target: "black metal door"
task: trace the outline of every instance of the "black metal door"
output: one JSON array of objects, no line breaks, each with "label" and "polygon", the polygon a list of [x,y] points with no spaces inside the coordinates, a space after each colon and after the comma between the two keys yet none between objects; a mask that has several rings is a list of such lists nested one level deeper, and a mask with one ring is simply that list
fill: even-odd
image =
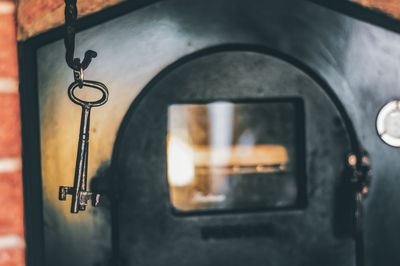
[{"label": "black metal door", "polygon": [[[351,235],[351,219],[338,219],[348,213],[348,206],[352,205],[351,198],[346,199],[343,184],[346,157],[354,148],[346,123],[346,117],[338,108],[339,103],[329,95],[330,89],[298,62],[282,54],[259,47],[235,45],[208,49],[183,58],[160,73],[147,87],[132,105],[125,118],[117,138],[113,160],[114,177],[117,182],[116,193],[120,195],[117,205],[117,234],[115,239],[123,265],[277,265],[281,266],[306,265],[356,265],[356,247]],[[227,149],[218,151],[219,144],[213,136],[219,135],[225,140],[232,130]],[[187,142],[177,154],[172,149],[174,137]],[[228,150],[230,158],[221,166],[217,161],[222,161]],[[254,147],[248,155],[243,155],[248,144]],[[186,172],[180,177],[172,168]],[[218,171],[225,171],[222,178]],[[189,152],[184,148],[190,145]]]}]

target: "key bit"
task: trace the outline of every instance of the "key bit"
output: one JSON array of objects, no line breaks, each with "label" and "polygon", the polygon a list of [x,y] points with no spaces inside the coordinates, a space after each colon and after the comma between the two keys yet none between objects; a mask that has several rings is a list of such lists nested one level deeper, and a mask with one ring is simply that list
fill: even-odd
[{"label": "key bit", "polygon": [[74,189],[71,187],[60,186],[59,189],[59,200],[61,201],[65,201],[67,196],[67,194],[72,194],[70,190]]}]

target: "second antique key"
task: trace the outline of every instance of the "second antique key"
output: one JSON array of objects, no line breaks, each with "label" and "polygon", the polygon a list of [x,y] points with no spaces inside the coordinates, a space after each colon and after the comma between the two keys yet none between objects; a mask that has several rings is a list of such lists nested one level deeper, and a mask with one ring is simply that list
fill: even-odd
[{"label": "second antique key", "polygon": [[[108,99],[108,90],[106,86],[99,82],[86,80],[82,80],[81,83],[78,81],[73,82],[68,89],[68,95],[72,102],[81,106],[82,110],[80,130],[76,163],[74,182],[74,186],[72,187],[60,186],[59,191],[59,200],[66,200],[67,194],[72,195],[71,213],[78,213],[81,209],[81,211],[85,210],[89,200],[91,200],[93,206],[97,206],[100,199],[100,195],[87,190],[87,179],[88,157],[89,140],[90,114],[91,108],[100,106],[106,103]],[[74,91],[77,87],[82,87],[82,86],[96,89],[102,92],[102,98],[96,101],[89,102],[82,100],[75,96]]]}]

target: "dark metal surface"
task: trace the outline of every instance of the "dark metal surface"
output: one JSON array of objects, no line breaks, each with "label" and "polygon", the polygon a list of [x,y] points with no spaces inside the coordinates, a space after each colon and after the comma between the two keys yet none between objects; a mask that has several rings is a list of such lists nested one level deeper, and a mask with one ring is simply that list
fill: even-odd
[{"label": "dark metal surface", "polygon": [[59,191],[59,200],[66,200],[67,193],[68,194],[72,195],[71,209],[71,213],[77,213],[85,210],[89,199],[92,201],[92,205],[96,207],[99,203],[100,198],[100,194],[87,191],[87,177],[88,163],[89,141],[90,115],[91,108],[101,106],[107,102],[109,93],[107,87],[102,83],[94,81],[82,80],[82,86],[89,87],[101,91],[102,96],[99,100],[93,101],[87,101],[80,99],[74,94],[74,90],[79,86],[80,81],[76,81],[71,84],[68,89],[68,95],[72,102],[82,107],[81,124],[80,129],[77,155],[75,172],[74,183],[73,187],[60,186]]},{"label": "dark metal surface", "polygon": [[[118,219],[120,255],[126,265],[219,265],[223,263],[231,265],[321,265],[323,260],[325,265],[356,265],[356,247],[347,228],[352,227],[352,220],[338,222],[335,216],[347,211],[345,206],[341,206],[336,214],[334,206],[341,195],[337,188],[343,178],[346,154],[351,152],[352,146],[341,115],[322,87],[301,70],[280,58],[279,53],[269,57],[267,50],[238,45],[217,51],[207,51],[178,64],[158,76],[156,82],[146,89],[144,97],[134,103],[125,120],[117,142],[113,168],[118,187],[114,193],[120,195],[120,201],[113,207],[119,210]],[[305,145],[307,204],[304,209],[293,210],[227,213],[223,214],[193,215],[189,217],[176,216],[170,205],[166,172],[166,126],[168,106],[175,103],[204,103],[218,101],[257,103],[296,96],[304,101],[304,113],[305,139],[298,136],[297,141]],[[249,233],[261,225],[260,236]],[[230,234],[224,233],[224,228],[229,228]],[[350,198],[347,205],[353,205]]]},{"label": "dark metal surface", "polygon": [[[332,223],[324,231],[321,220],[313,218],[308,229],[297,229],[282,238],[288,239],[288,235],[296,235],[298,241],[291,240],[295,247],[291,249],[279,248],[285,254],[294,254],[294,249],[303,251],[290,257],[280,256],[278,251],[272,251],[281,243],[278,236],[274,245],[270,238],[237,241],[231,239],[219,242],[207,242],[201,236],[202,228],[217,227],[235,228],[245,224],[250,227],[280,214],[246,216],[210,217],[193,217],[189,220],[181,220],[170,213],[166,181],[165,156],[165,137],[166,106],[174,102],[209,101],[225,99],[237,100],[242,98],[259,99],[267,95],[252,96],[252,88],[257,88],[267,94],[274,88],[265,81],[257,81],[254,73],[261,62],[247,64],[240,59],[230,60],[222,57],[216,59],[199,59],[198,67],[194,62],[181,67],[182,62],[175,64],[170,73],[157,76],[134,103],[124,122],[117,144],[113,170],[120,184],[121,201],[118,206],[118,233],[121,256],[127,265],[139,265],[149,263],[153,265],[170,264],[212,265],[224,262],[233,265],[271,263],[282,265],[320,265],[319,257],[335,265],[355,265],[358,256],[358,266],[363,263],[362,250],[353,246],[352,240],[338,239],[331,229],[337,226],[346,227],[343,221],[338,224],[328,218],[337,197],[343,196],[342,192],[323,195],[331,200],[330,204],[314,197],[321,209],[325,204],[325,218]],[[329,93],[340,111],[342,102],[351,113],[348,118],[345,111],[339,116],[343,124],[350,119],[356,122],[356,136],[365,135],[365,124],[362,118],[367,112],[362,113],[353,96],[365,99],[362,91],[349,86],[356,77],[343,75],[341,69],[356,61],[357,57],[348,60],[347,48],[356,40],[353,29],[357,28],[357,23],[304,4],[290,6],[283,3],[270,2],[268,8],[260,4],[260,9],[268,12],[263,23],[255,23],[260,29],[248,26],[252,33],[272,37],[265,42],[267,47],[287,53],[316,71],[311,75],[315,80],[325,80],[332,89]],[[334,130],[337,124],[323,124],[334,111],[329,109],[314,91],[312,97],[322,105],[306,115],[307,145],[314,145],[320,150],[318,160],[308,149],[307,156],[308,166],[318,164],[321,172],[313,175],[308,167],[308,192],[324,188],[313,188],[313,179],[317,176],[324,176],[325,186],[335,187],[334,183],[329,183],[325,180],[341,180],[341,172],[328,172],[326,166],[343,170],[346,147],[348,152],[358,145],[357,141],[347,144],[342,140],[335,140],[341,133],[329,137],[318,143],[317,138],[323,139],[326,132]],[[175,15],[182,17],[181,24],[194,19],[201,9],[209,15],[216,9],[208,9],[202,3],[195,7],[178,5],[173,8]],[[356,193],[346,204],[355,204],[356,216],[360,213],[360,194]],[[274,89],[287,90],[287,76],[277,79]],[[292,94],[312,90],[296,80]],[[264,69],[263,75],[281,77],[276,72],[287,73],[276,66],[273,71]],[[241,86],[244,74],[240,70],[252,76],[252,86]],[[290,231],[290,224],[296,220],[287,217],[287,222],[283,219],[276,223]],[[342,150],[341,162],[331,158],[331,153]],[[299,249],[299,244],[311,242],[309,251]],[[257,243],[259,248],[247,247],[245,243]],[[309,129],[314,123],[320,127],[313,132]],[[252,255],[240,253],[244,249],[253,251]],[[311,198],[305,212],[312,211]],[[235,14],[228,7],[222,14]],[[318,230],[325,239],[313,236]],[[396,260],[392,258],[385,261],[392,265]],[[271,229],[273,236],[279,229]],[[208,254],[206,258],[194,254]],[[347,212],[344,206],[338,212]],[[247,10],[229,6],[234,10]],[[258,13],[250,7],[252,15]],[[248,21],[243,18],[241,26]],[[359,242],[363,241],[362,237],[357,237]],[[339,244],[331,239],[344,242]],[[325,49],[329,51],[324,58]],[[369,53],[367,48],[361,52]],[[241,69],[237,64],[243,64]],[[232,69],[232,64],[238,68]],[[340,252],[336,246],[341,246]],[[225,64],[219,62],[230,61]]]},{"label": "dark metal surface", "polygon": [[[282,53],[302,64],[311,78],[332,89],[328,94],[338,109],[344,124],[354,124],[354,134],[370,153],[372,170],[374,176],[365,205],[364,224],[365,265],[383,265],[396,266],[400,264],[398,249],[400,245],[396,232],[400,219],[400,213],[395,210],[400,198],[398,191],[400,184],[397,174],[400,170],[398,162],[399,151],[386,145],[380,141],[375,132],[375,118],[380,108],[391,99],[400,97],[398,74],[400,53],[400,39],[398,34],[345,16],[310,3],[298,1],[219,1],[168,1],[142,8],[128,14],[129,7],[119,12],[112,10],[103,12],[94,19],[84,19],[79,27],[89,30],[79,33],[80,47],[90,46],[102,52],[102,58],[98,58],[99,66],[91,72],[92,78],[105,80],[117,92],[104,111],[99,110],[101,119],[91,117],[98,132],[104,132],[102,138],[104,151],[114,140],[116,126],[139,90],[161,70],[181,57],[211,46],[235,43],[260,45]],[[26,205],[35,207],[26,209],[26,217],[34,222],[28,223],[28,259],[39,263],[31,265],[92,265],[100,261],[108,261],[110,246],[107,235],[109,229],[108,208],[96,213],[87,212],[79,220],[67,221],[56,204],[56,196],[43,198],[43,222],[41,214],[41,188],[39,136],[37,130],[40,112],[41,134],[46,133],[46,120],[59,120],[59,115],[51,110],[65,110],[57,99],[62,99],[70,79],[65,62],[58,63],[64,52],[62,33],[59,29],[20,44],[21,58],[21,93],[24,141],[24,181]],[[205,227],[199,233],[214,242],[212,235],[221,228],[225,235],[231,235],[231,230],[241,230],[245,225],[235,224],[228,226],[217,226]],[[245,231],[247,235],[252,235],[254,231],[262,231],[262,236],[267,238],[271,231],[270,226],[250,224]],[[119,238],[125,232],[116,226],[113,237],[115,250],[119,250]],[[152,216],[153,208],[144,209],[149,221],[160,220],[160,231],[165,227],[161,218]],[[134,132],[140,132],[144,125],[153,127],[155,121],[146,120],[147,113],[143,113],[143,122]],[[346,152],[357,150],[346,145],[358,145],[356,141],[346,142],[337,149],[346,148]],[[110,209],[114,224],[119,224],[118,209]],[[50,177],[43,170],[43,192],[48,186]],[[392,21],[380,23],[397,31],[400,27]],[[354,243],[346,233],[347,243],[352,257]],[[336,129],[336,124],[326,121],[324,131]],[[89,29],[93,25],[121,14],[125,15]],[[354,16],[367,19],[371,13],[354,12]],[[312,251],[321,254],[321,265],[326,264],[320,246]],[[134,190],[147,196],[148,189],[135,186]],[[141,145],[152,148],[152,143],[145,141],[151,137],[146,135]],[[147,172],[131,173],[138,178],[151,175]],[[131,1],[131,10],[146,1]],[[144,161],[152,159],[141,154],[133,154]],[[45,253],[41,240],[42,225],[44,229]],[[51,134],[52,138],[66,135],[61,129],[58,134]],[[339,130],[342,134],[353,131],[347,127]],[[136,226],[134,217],[130,228],[126,225],[127,231]],[[84,247],[75,243],[88,240]],[[95,223],[87,222],[86,217],[95,219]],[[100,158],[103,162],[109,158],[107,154]],[[308,117],[306,123],[313,121],[315,117]],[[301,251],[307,252],[306,247],[300,246]],[[120,63],[116,70],[113,62]],[[141,94],[138,99],[145,98],[146,94]],[[54,143],[64,144],[66,139]],[[320,161],[308,159],[318,165]],[[51,147],[48,142],[41,147]],[[154,86],[158,78],[148,86]],[[344,165],[343,157],[338,165]],[[331,169],[319,169],[325,173]],[[73,125],[63,121],[69,128]],[[197,256],[206,257],[207,252]],[[118,258],[114,258],[113,263],[117,264]],[[178,258],[181,253],[174,250]],[[241,239],[233,238],[238,244]],[[107,180],[112,175],[104,175]],[[66,170],[62,167],[60,175]],[[149,237],[155,236],[149,231]],[[219,242],[209,247],[218,246]],[[106,169],[105,173],[114,170]],[[36,105],[38,99],[41,106]],[[159,154],[164,150],[160,147]],[[156,242],[155,247],[161,246]]]}]

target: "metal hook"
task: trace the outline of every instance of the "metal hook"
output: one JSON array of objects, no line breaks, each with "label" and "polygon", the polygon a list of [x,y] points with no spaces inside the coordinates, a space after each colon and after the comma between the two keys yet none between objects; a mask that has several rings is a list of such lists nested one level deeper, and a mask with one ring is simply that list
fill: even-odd
[{"label": "metal hook", "polygon": [[94,50],[89,50],[85,52],[84,58],[81,63],[80,58],[74,58],[75,42],[75,36],[77,16],[77,8],[76,4],[77,0],[65,0],[65,16],[66,30],[64,38],[64,42],[66,49],[66,56],[65,54],[66,61],[69,67],[75,71],[80,71],[81,67],[84,71],[88,67],[92,60],[94,58],[98,55]]}]

